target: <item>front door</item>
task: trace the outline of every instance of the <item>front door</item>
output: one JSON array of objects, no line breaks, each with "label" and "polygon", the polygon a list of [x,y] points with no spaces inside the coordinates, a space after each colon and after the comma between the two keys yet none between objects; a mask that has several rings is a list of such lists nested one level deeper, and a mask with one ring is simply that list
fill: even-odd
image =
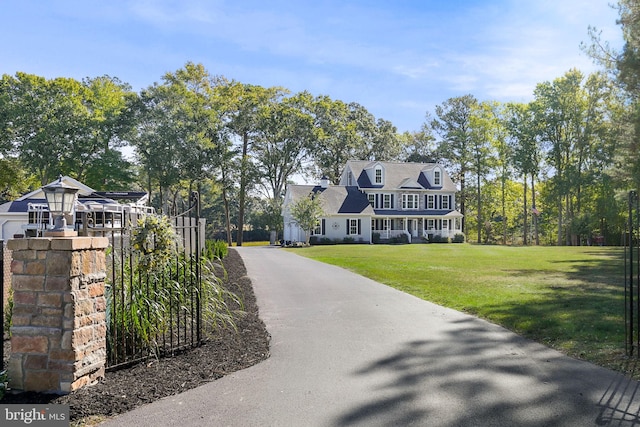
[{"label": "front door", "polygon": [[418,235],[418,220],[416,219],[412,219],[411,222],[411,233],[412,237],[417,237]]}]

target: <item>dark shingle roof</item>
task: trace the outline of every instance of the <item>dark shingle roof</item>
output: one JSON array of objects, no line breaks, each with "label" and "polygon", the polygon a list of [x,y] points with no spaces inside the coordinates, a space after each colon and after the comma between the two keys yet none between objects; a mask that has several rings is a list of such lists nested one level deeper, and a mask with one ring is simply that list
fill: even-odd
[{"label": "dark shingle roof", "polygon": [[[377,162],[349,160],[346,168],[350,168],[354,176],[358,176],[358,183],[361,188],[379,188],[387,190],[398,190],[407,179],[417,182],[425,189],[432,189],[455,192],[456,187],[446,171],[442,166],[434,163],[387,162]],[[384,169],[384,185],[372,185],[367,175],[366,170],[375,166],[376,164],[380,164]],[[438,166],[442,171],[442,186],[436,187],[431,185],[423,172],[428,172],[432,170]]]},{"label": "dark shingle roof", "polygon": [[366,214],[370,215],[374,213],[366,195],[360,191],[357,187],[331,186],[324,188],[320,186],[304,185],[290,185],[289,190],[293,201],[297,200],[302,197],[306,197],[312,192],[318,194],[322,202],[322,208],[327,215],[336,214]]},{"label": "dark shingle roof", "polygon": [[346,187],[347,194],[343,202],[338,211],[338,213],[362,213],[368,207],[370,207],[370,204],[366,195],[357,188],[359,187],[351,186]]}]

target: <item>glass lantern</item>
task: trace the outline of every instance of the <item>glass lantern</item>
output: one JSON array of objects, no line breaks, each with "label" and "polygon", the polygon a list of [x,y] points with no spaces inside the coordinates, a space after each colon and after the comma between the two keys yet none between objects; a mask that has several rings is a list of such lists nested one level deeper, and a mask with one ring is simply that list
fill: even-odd
[{"label": "glass lantern", "polygon": [[49,211],[54,219],[54,228],[50,231],[58,232],[66,230],[66,216],[73,212],[75,203],[77,196],[78,188],[68,185],[62,181],[62,176],[59,176],[58,181],[42,188],[46,199]]}]

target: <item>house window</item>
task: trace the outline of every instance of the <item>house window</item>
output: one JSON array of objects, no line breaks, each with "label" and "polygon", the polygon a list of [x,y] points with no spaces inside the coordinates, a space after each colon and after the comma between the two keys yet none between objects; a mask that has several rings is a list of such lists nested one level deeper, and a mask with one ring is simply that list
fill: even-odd
[{"label": "house window", "polygon": [[380,167],[376,167],[375,172],[375,184],[382,184],[383,180],[382,173],[382,168]]},{"label": "house window", "polygon": [[368,199],[371,206],[375,208],[375,203],[376,195],[372,193],[369,193],[368,195]]},{"label": "house window", "polygon": [[433,219],[428,219],[427,222],[427,230],[434,230],[435,228],[435,223]]},{"label": "house window", "polygon": [[356,219],[350,218],[352,219],[347,219],[347,234],[350,235],[357,235],[361,234],[361,221],[360,219]]},{"label": "house window", "polygon": [[441,208],[444,209],[449,209],[449,196],[447,195],[443,196],[442,197],[441,204]]},{"label": "house window", "polygon": [[320,219],[322,220],[318,220],[315,228],[312,232],[312,235],[323,235],[325,234],[324,230],[325,226],[325,219]]},{"label": "house window", "polygon": [[434,186],[440,186],[441,184],[441,171],[439,170],[435,170],[434,173]]},{"label": "house window", "polygon": [[383,209],[392,209],[391,199],[391,195],[389,194],[384,194],[383,197]]},{"label": "house window", "polygon": [[353,186],[353,176],[351,172],[349,170],[347,180],[348,181],[347,184],[349,186]]},{"label": "house window", "polygon": [[429,195],[427,195],[427,209],[435,209],[435,195],[431,194]]},{"label": "house window", "polygon": [[418,209],[418,195],[416,194],[403,194],[402,197],[402,205],[403,209]]}]

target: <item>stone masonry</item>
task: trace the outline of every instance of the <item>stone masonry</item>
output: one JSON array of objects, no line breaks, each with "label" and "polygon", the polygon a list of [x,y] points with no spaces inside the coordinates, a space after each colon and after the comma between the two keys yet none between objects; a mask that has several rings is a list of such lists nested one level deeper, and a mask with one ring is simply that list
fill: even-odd
[{"label": "stone masonry", "polygon": [[6,247],[6,242],[0,240],[0,245],[4,245],[4,250],[0,250],[3,254],[2,265],[3,268],[1,268],[3,276],[0,280],[3,280],[3,295],[2,304],[5,309],[9,300],[9,296],[11,287],[10,283],[11,277],[10,268],[11,256],[11,252]]},{"label": "stone masonry", "polygon": [[67,393],[92,383],[104,377],[106,358],[106,302],[104,291],[106,273],[105,254],[109,239],[101,237],[76,237],[46,238],[10,239],[8,246],[14,256],[11,266],[14,301],[11,332],[11,354],[8,366],[9,388],[16,390],[61,393]]}]

